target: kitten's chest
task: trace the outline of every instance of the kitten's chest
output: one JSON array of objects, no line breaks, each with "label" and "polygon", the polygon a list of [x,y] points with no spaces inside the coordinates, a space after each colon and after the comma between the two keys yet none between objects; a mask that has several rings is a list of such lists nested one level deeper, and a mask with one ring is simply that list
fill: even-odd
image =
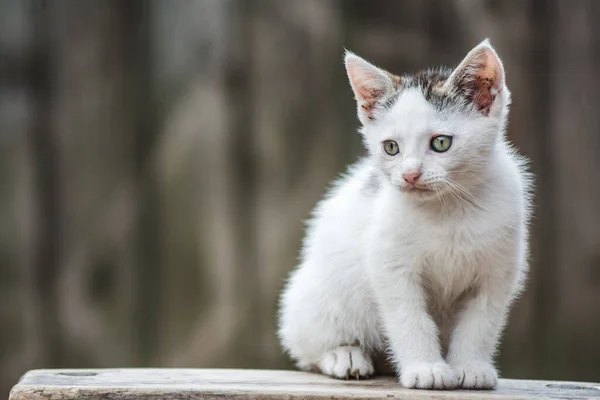
[{"label": "kitten's chest", "polygon": [[490,263],[486,261],[494,251],[494,227],[484,224],[475,216],[470,215],[471,219],[457,218],[445,220],[427,221],[420,228],[413,226],[412,233],[408,230],[405,234],[404,240],[413,243],[415,266],[431,291],[453,297],[457,296],[475,286],[480,278],[487,273]]}]

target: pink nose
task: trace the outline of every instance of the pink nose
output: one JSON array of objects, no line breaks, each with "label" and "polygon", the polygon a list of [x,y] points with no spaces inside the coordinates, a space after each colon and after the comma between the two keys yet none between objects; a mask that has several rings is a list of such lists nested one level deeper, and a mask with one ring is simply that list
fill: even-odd
[{"label": "pink nose", "polygon": [[403,174],[402,175],[402,176],[407,183],[414,184],[418,180],[421,175],[421,171],[419,170],[417,171],[408,172]]}]

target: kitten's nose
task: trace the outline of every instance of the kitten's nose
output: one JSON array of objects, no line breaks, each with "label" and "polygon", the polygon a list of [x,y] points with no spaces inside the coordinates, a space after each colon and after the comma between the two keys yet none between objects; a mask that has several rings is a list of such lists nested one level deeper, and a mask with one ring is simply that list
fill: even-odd
[{"label": "kitten's nose", "polygon": [[407,182],[414,185],[417,180],[418,180],[422,173],[421,170],[415,170],[417,171],[412,171],[402,174],[402,176],[406,182]]}]

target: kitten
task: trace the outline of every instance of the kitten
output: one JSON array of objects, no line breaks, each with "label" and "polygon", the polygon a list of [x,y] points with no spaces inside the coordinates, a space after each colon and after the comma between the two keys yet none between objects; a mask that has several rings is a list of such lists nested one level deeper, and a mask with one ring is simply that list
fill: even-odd
[{"label": "kitten", "polygon": [[511,304],[523,287],[527,271],[531,179],[523,162],[504,137],[510,99],[501,61],[487,39],[471,50],[456,69],[431,70],[411,76],[395,76],[348,52],[345,57],[347,73],[357,101],[358,116],[368,156],[351,167],[316,208],[305,237],[300,265],[291,275],[281,296],[279,336],[284,347],[301,369],[316,369],[335,378],[364,378],[374,374],[373,357],[387,351],[402,385],[408,388],[433,389],[493,389],[497,384],[497,373],[492,360]]}]

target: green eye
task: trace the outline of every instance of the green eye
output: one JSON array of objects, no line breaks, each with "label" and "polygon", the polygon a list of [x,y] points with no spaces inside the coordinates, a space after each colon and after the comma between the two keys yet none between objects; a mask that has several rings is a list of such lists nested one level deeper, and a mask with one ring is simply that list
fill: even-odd
[{"label": "green eye", "polygon": [[386,153],[391,156],[396,156],[399,152],[399,148],[397,142],[396,142],[392,140],[387,140],[383,142],[383,148]]},{"label": "green eye", "polygon": [[438,135],[431,139],[430,146],[432,150],[436,152],[441,153],[445,152],[449,150],[452,144],[452,136],[442,135]]}]

